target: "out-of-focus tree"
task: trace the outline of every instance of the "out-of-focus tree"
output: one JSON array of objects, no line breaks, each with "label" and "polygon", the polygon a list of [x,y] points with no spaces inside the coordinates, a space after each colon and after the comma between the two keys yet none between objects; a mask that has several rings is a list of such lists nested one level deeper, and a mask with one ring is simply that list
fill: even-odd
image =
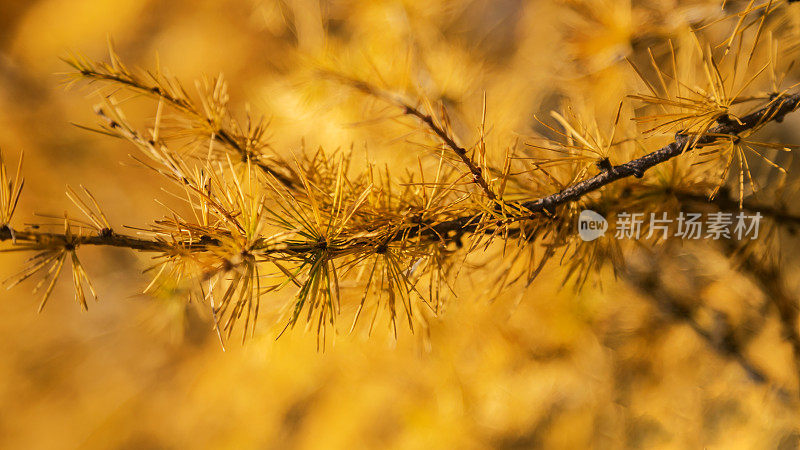
[{"label": "out-of-focus tree", "polygon": [[[535,2],[231,2],[221,15],[219,2],[47,2],[3,7],[16,30],[5,34],[0,66],[4,161],[0,177],[0,235],[13,276],[7,285],[33,281],[44,318],[28,319],[27,302],[14,302],[12,314],[39,330],[35,336],[10,320],[7,328],[14,355],[2,368],[10,380],[2,395],[21,413],[0,423],[11,445],[82,442],[91,446],[287,446],[510,447],[794,447],[799,440],[800,352],[794,235],[800,219],[791,206],[797,198],[791,126],[800,98],[797,87],[798,8],[789,1],[561,1]],[[599,211],[619,231],[634,212],[646,218],[633,240],[611,234],[586,242],[577,228],[583,210]],[[694,240],[650,219],[696,215],[729,220],[727,232]],[[59,301],[69,295],[58,280],[71,277],[75,300],[86,310],[99,294],[105,300],[78,318]],[[114,366],[118,347],[139,362],[122,365],[147,373],[143,381]],[[73,417],[52,418],[48,410],[74,398],[83,400]],[[762,219],[750,238],[737,237],[735,218]],[[41,74],[57,70],[73,89],[66,93],[51,89],[59,80]],[[183,337],[177,345],[151,351],[159,336]],[[25,164],[8,163],[14,148],[28,148]],[[148,294],[127,305],[123,288]],[[59,189],[66,182],[70,211],[64,213]],[[36,436],[44,424],[59,424],[58,432]],[[31,406],[15,391],[27,379],[23,393],[37,400]],[[97,344],[101,332],[113,334],[112,344]],[[49,31],[45,28],[65,16],[76,17]],[[80,414],[100,414],[104,419],[80,421]],[[48,348],[63,356],[47,364]],[[111,165],[130,152],[125,168]],[[86,368],[74,363],[88,353]],[[73,120],[79,127],[52,127]],[[112,386],[120,393],[95,393]]]}]

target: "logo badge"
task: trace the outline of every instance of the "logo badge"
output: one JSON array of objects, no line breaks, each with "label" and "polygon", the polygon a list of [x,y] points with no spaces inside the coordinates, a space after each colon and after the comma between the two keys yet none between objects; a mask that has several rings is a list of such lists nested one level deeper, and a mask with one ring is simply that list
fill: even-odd
[{"label": "logo badge", "polygon": [[591,210],[583,210],[580,214],[578,222],[578,229],[580,237],[584,241],[592,241],[604,235],[608,228],[608,223],[604,217],[598,213]]}]

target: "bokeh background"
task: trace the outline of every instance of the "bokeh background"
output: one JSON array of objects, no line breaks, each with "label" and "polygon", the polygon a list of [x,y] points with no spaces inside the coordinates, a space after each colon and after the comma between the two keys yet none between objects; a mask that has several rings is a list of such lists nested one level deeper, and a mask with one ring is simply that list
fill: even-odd
[{"label": "bokeh background", "polygon": [[[28,284],[0,294],[0,448],[798,448],[800,436],[796,378],[776,313],[767,306],[765,290],[714,249],[677,247],[665,255],[630,255],[632,269],[617,279],[606,269],[578,292],[562,285],[565,269],[550,263],[532,287],[493,295],[489,275],[461,276],[455,284],[459,297],[420,334],[338,335],[334,345],[318,353],[314,333],[298,329],[278,339],[266,324],[245,346],[232,344],[223,352],[206,316],[180,299],[138,295],[147,283],[148,257],[107,249],[83,249],[81,257],[101,297],[82,314],[65,278],[41,315]],[[95,193],[112,222],[142,227],[163,214],[161,181],[131,162],[127,144],[74,127],[94,124],[92,87],[64,89],[64,57],[75,51],[96,59],[106,58],[109,37],[128,65],[154,67],[156,60],[191,87],[195,78],[225,73],[234,109],[259,111],[271,119],[272,146],[284,155],[315,147],[369,149],[370,156],[401,165],[417,160],[403,138],[408,123],[359,124],[392,115],[346,90],[317,82],[309,68],[321,61],[441,100],[453,109],[456,131],[475,132],[486,92],[490,145],[503,148],[534,125],[533,116],[557,107],[564,90],[584,89],[596,104],[615,108],[633,74],[618,62],[638,47],[700,17],[719,15],[719,1],[646,1],[646,14],[623,1],[571,2],[506,0],[465,2],[269,0],[220,1],[70,0],[4,0],[0,2],[0,147],[11,162],[24,150],[26,185],[17,221],[38,222],[35,212],[58,215],[71,208],[63,189],[83,183]],[[769,376],[768,382],[754,380],[736,358],[715,344],[714,325],[720,316],[757,325],[741,352]],[[785,290],[797,294],[796,257],[783,262]],[[589,28],[565,3],[602,12]],[[17,272],[23,256],[1,255],[0,268],[5,276]],[[133,105],[131,115],[147,120],[154,114],[153,106]],[[653,283],[653,266],[669,275]],[[692,306],[691,321],[675,305]]]}]

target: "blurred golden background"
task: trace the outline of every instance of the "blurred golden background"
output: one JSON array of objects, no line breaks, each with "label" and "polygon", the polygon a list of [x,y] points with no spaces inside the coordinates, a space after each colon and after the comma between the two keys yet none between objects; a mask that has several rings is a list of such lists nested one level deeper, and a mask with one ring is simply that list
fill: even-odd
[{"label": "blurred golden background", "polygon": [[[244,346],[233,344],[223,353],[207,319],[180,299],[137,296],[147,284],[147,257],[109,249],[84,250],[81,257],[101,297],[85,314],[73,301],[70,283],[62,280],[43,313],[36,315],[37,300],[26,285],[0,293],[0,448],[799,448],[800,434],[796,379],[776,314],[767,309],[743,353],[770,377],[768,382],[753,380],[736,356],[724,353],[692,326],[712,324],[718,311],[738,321],[765,302],[765,292],[713,250],[678,248],[665,260],[630,257],[635,270],[618,280],[608,270],[579,292],[561,285],[565,270],[552,263],[532,286],[489,299],[488,278],[460,277],[456,287],[461,296],[421,336],[402,333],[396,342],[387,331],[367,337],[340,333],[325,352],[316,352],[314,333],[296,330],[278,339],[267,327]],[[647,1],[648,15],[630,14],[631,4],[622,1],[570,2],[604,11],[588,36],[565,32],[585,18],[564,11],[562,2],[522,0],[430,2],[406,0],[354,1],[204,0],[163,2],[140,0],[0,0],[0,147],[12,162],[24,150],[26,183],[18,219],[39,222],[34,213],[60,214],[70,207],[63,188],[83,184],[94,191],[112,221],[142,227],[164,213],[153,198],[164,198],[159,179],[132,163],[126,143],[81,130],[71,124],[95,125],[91,88],[64,90],[65,57],[72,51],[104,60],[109,36],[128,64],[152,68],[157,62],[190,85],[204,74],[225,73],[235,110],[249,106],[269,118],[272,147],[285,154],[315,147],[368,149],[373,157],[401,165],[417,160],[402,138],[409,130],[401,124],[357,125],[382,114],[362,98],[316,82],[307,68],[319,60],[443,100],[457,112],[454,125],[463,134],[475,133],[486,91],[490,145],[504,147],[533,126],[533,114],[543,114],[559,105],[557,86],[589,90],[595,103],[612,107],[629,91],[630,68],[616,63],[635,47],[720,7],[716,1]],[[665,285],[641,287],[650,264],[675,270]],[[668,305],[689,302],[701,310],[694,325]],[[798,293],[796,258],[784,264],[789,293]],[[2,255],[2,274],[15,274],[24,255]],[[140,117],[150,118],[155,111],[142,107]]]}]

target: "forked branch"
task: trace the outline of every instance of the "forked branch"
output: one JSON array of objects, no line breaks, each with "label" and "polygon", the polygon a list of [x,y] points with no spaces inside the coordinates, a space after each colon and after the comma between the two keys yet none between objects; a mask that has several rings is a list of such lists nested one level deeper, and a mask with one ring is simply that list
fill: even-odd
[{"label": "forked branch", "polygon": [[[712,143],[720,136],[734,136],[743,131],[757,129],[771,121],[781,121],[785,115],[797,109],[800,104],[800,93],[776,98],[762,108],[745,116],[738,122],[724,122],[711,129],[708,134],[694,140],[694,144],[690,146],[691,137],[679,134],[674,141],[660,149],[628,162],[611,168],[551,195],[535,200],[508,204],[518,209],[519,213],[509,215],[504,219],[491,221],[494,227],[504,227],[516,222],[535,218],[540,214],[553,214],[556,207],[579,199],[592,192],[618,180],[630,177],[642,177],[646,171],[683,153]],[[388,243],[416,237],[443,241],[458,240],[463,234],[485,229],[484,213],[476,213],[442,221],[396,226],[392,234],[383,238],[382,242]],[[158,239],[136,238],[118,235],[104,236],[83,236],[76,243],[80,245],[107,245],[145,251],[164,251],[174,244]],[[57,233],[43,233],[35,230],[17,231],[6,225],[0,232],[0,242],[14,238],[16,242],[41,243],[67,242],[67,237]],[[268,253],[283,253],[298,254],[316,251],[318,243],[306,243],[281,246],[265,242],[260,248]],[[349,240],[349,245],[356,247],[374,246],[375,238],[356,238]],[[214,248],[215,242],[199,244],[202,248]]]}]

